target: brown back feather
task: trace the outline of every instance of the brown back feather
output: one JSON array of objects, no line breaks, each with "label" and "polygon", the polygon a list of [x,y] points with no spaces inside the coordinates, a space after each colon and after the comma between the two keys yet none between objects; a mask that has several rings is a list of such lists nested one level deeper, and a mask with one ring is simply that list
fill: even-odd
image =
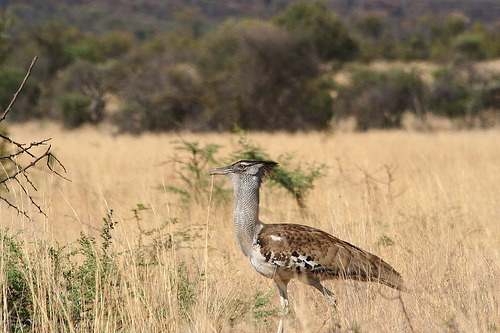
[{"label": "brown back feather", "polygon": [[363,281],[375,281],[399,290],[406,290],[403,280],[398,272],[379,257],[318,229],[302,225],[290,224],[265,224],[258,237],[262,255],[269,261],[277,262],[281,269],[288,269],[300,274],[311,274],[315,278],[319,280],[339,278],[352,279]]}]

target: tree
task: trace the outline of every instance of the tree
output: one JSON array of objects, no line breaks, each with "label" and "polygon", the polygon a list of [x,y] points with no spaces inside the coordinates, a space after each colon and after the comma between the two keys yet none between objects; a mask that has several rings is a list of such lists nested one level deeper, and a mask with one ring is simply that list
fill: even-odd
[{"label": "tree", "polygon": [[324,128],[331,116],[331,97],[325,93],[326,83],[317,79],[320,73],[318,60],[305,44],[297,40],[284,28],[260,21],[247,21],[237,24],[229,22],[220,30],[207,37],[205,50],[200,61],[201,72],[205,80],[206,91],[203,98],[207,106],[207,115],[214,124],[228,131],[236,124],[245,129],[273,130],[282,129],[293,131],[300,129]]},{"label": "tree", "polygon": [[[23,88],[23,93],[16,101],[16,105],[11,106],[16,110],[10,117],[11,120],[16,121],[21,121],[37,117],[38,115],[35,108],[40,91],[38,85],[33,81],[26,83]],[[5,67],[0,67],[0,109],[5,110],[11,101],[13,95],[23,80],[25,75],[23,71],[17,68]]]},{"label": "tree", "polygon": [[476,23],[473,27],[471,33],[476,36],[480,39],[481,47],[484,51],[487,58],[495,58],[500,57],[500,34],[498,31],[495,33],[485,28],[485,26],[480,23]]},{"label": "tree", "polygon": [[344,25],[333,13],[329,12],[325,5],[317,1],[313,2],[299,1],[290,5],[285,11],[274,18],[276,24],[284,27],[303,44],[311,44],[321,59],[326,60],[349,60],[354,58],[357,53],[359,48],[356,42],[350,35],[348,30]]},{"label": "tree", "polygon": [[468,33],[464,33],[455,37],[452,42],[452,48],[454,51],[455,56],[455,60],[480,60],[485,58],[486,54],[482,47],[480,38],[478,36]]},{"label": "tree", "polygon": [[123,75],[129,79],[123,81],[116,90],[119,96],[123,98],[123,102],[121,109],[114,119],[118,124],[121,130],[127,132],[139,133],[143,131],[161,131],[185,128],[193,130],[206,130],[201,114],[202,107],[199,100],[203,94],[201,78],[195,66],[188,63],[182,63],[176,62],[176,55],[167,46],[163,52],[155,48],[151,51],[143,49],[128,56],[116,66],[118,71],[126,71]]},{"label": "tree", "polygon": [[119,58],[125,55],[132,49],[133,43],[133,37],[129,33],[118,31],[113,31],[98,39],[97,43],[98,51],[98,59],[101,61],[107,61],[111,59]]},{"label": "tree", "polygon": [[34,40],[40,53],[46,63],[46,73],[49,78],[53,77],[57,71],[67,66],[73,59],[67,46],[78,39],[79,33],[75,27],[63,22],[54,20],[50,20],[41,25],[34,25],[31,29],[30,38]]},{"label": "tree", "polygon": [[66,70],[62,82],[61,113],[63,122],[70,127],[76,127],[86,122],[99,123],[104,117],[104,110],[106,103],[105,94],[111,90],[112,84],[105,78],[107,73],[96,66],[96,65],[86,61],[77,61]]},{"label": "tree", "polygon": [[466,23],[465,25],[466,18],[461,15],[457,14],[451,14],[446,20],[444,24],[445,28],[444,29],[446,34],[449,39],[451,39],[462,33],[464,33],[466,28]]},{"label": "tree", "polygon": [[392,68],[386,71],[380,72],[374,70],[353,68],[351,73],[350,84],[340,88],[334,107],[339,116],[355,116],[359,130],[366,130],[370,128],[392,128],[400,126],[403,113],[408,110],[418,114],[422,113],[423,98],[425,91],[425,86],[420,73],[414,70],[407,72],[398,68]]},{"label": "tree", "polygon": [[4,63],[12,47],[12,42],[9,37],[8,32],[12,22],[11,18],[2,12],[0,12],[0,66]]},{"label": "tree", "polygon": [[385,26],[385,22],[376,16],[372,15],[367,15],[360,19],[355,21],[354,25],[356,29],[363,37],[375,40],[379,40],[382,36],[384,32]]}]

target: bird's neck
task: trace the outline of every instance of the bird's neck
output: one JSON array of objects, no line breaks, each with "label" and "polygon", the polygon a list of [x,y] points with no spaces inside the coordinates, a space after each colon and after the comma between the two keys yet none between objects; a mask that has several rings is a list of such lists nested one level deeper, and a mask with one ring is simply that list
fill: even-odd
[{"label": "bird's neck", "polygon": [[235,224],[236,235],[238,244],[243,253],[248,257],[250,254],[255,237],[261,227],[262,222],[259,221],[259,195],[260,179],[257,177],[250,177],[243,182],[236,182],[234,185],[234,201],[233,216]]}]

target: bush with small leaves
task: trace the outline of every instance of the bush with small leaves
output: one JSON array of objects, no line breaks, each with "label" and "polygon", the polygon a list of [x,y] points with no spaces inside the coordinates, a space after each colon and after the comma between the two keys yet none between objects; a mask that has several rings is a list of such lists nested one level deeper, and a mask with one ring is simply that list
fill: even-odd
[{"label": "bush with small leaves", "polygon": [[[168,163],[172,164],[173,168],[183,183],[185,187],[167,185],[164,189],[171,192],[179,194],[184,202],[189,202],[193,201],[198,203],[208,201],[211,188],[209,178],[207,177],[208,171],[208,164],[216,164],[215,155],[220,147],[218,144],[207,144],[203,147],[196,141],[191,142],[181,139],[171,142],[177,145],[173,148],[179,152],[179,153],[169,159]],[[222,182],[217,182],[213,189],[216,193],[214,197],[216,203],[225,202],[229,200],[228,190],[224,189]]]},{"label": "bush with small leaves", "polygon": [[79,93],[67,93],[62,96],[60,101],[61,107],[61,118],[65,127],[69,128],[73,128],[78,127],[85,123],[91,121],[91,113],[90,108],[92,100],[91,98],[83,94]]},{"label": "bush with small leaves", "polygon": [[[295,199],[300,209],[306,209],[305,199],[309,191],[314,188],[313,182],[318,178],[324,176],[322,170],[326,168],[326,164],[314,164],[308,165],[305,169],[299,164],[295,169],[291,170],[290,164],[294,157],[291,153],[278,156],[277,161],[280,165],[269,176],[272,185],[279,185],[291,194]],[[264,149],[247,138],[246,133],[240,128],[234,129],[239,136],[238,144],[240,148],[233,152],[231,159],[233,161],[241,159],[272,160],[270,156]]]},{"label": "bush with small leaves", "polygon": [[3,289],[6,292],[2,299],[7,302],[3,306],[7,309],[10,316],[8,319],[9,327],[13,332],[24,331],[28,331],[31,326],[31,317],[33,314],[33,303],[32,292],[28,278],[28,268],[26,264],[25,256],[22,250],[24,243],[22,239],[20,239],[19,234],[9,235],[8,229],[0,230],[2,260],[2,264],[4,276]]}]

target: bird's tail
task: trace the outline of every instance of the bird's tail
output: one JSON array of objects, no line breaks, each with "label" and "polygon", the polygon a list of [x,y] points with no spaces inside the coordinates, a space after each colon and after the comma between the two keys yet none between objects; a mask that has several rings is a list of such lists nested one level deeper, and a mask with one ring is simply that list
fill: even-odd
[{"label": "bird's tail", "polygon": [[379,262],[372,266],[375,266],[379,274],[373,274],[371,280],[401,291],[408,292],[408,289],[400,273],[398,272],[388,264],[382,260],[383,259],[378,258]]}]

